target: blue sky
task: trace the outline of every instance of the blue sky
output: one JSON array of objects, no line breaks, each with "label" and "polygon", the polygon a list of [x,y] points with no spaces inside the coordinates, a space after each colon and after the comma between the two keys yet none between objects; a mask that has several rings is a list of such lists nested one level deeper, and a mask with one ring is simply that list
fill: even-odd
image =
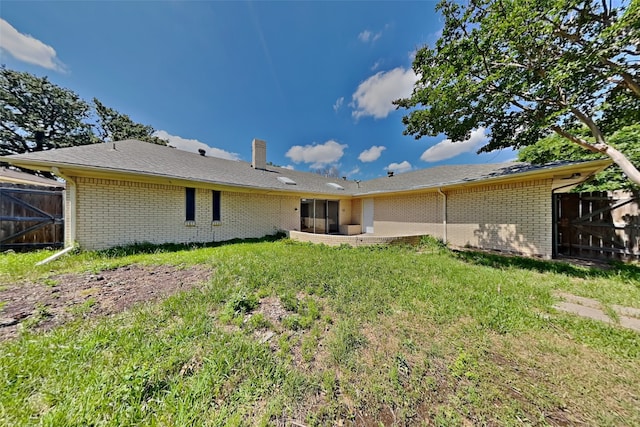
[{"label": "blue sky", "polygon": [[410,67],[415,50],[436,41],[443,24],[433,2],[310,2],[108,1],[1,1],[0,6],[0,62],[9,68],[47,77],[54,83],[72,90],[89,102],[93,97],[138,121],[152,126],[172,145],[193,151],[205,147],[210,155],[250,161],[253,137],[267,141],[267,161],[301,170],[336,166],[342,175],[354,179],[368,179],[386,175],[387,169],[399,173],[443,164],[496,163],[516,158],[512,150],[476,155],[485,138],[482,129],[473,133],[470,142],[452,144],[442,136],[417,140],[403,135],[402,110],[396,110],[390,101],[410,95],[415,76]]}]

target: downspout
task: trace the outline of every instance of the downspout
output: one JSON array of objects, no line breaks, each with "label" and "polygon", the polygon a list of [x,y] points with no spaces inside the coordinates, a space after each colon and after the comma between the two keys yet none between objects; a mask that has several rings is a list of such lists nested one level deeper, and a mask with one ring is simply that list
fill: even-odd
[{"label": "downspout", "polygon": [[443,197],[443,241],[446,245],[447,241],[447,197],[440,187],[438,189],[438,193],[442,195]]},{"label": "downspout", "polygon": [[[68,183],[72,184],[74,195],[69,211],[68,213],[66,208],[67,204],[67,188],[65,188],[63,200],[63,211],[65,215],[65,248],[45,259],[35,264],[36,266],[40,266],[46,264],[59,258],[75,249],[75,214],[76,210],[75,207],[76,199],[75,194],[77,187],[74,180],[62,174],[57,167],[53,167],[52,172],[56,175],[62,177]],[[68,245],[66,237],[67,231],[68,226],[70,241]],[[70,222],[68,216],[74,218]]]},{"label": "downspout", "polygon": [[62,173],[57,167],[53,167],[52,172],[58,176],[62,177],[67,183],[71,183],[72,191],[72,196],[68,211],[67,210],[67,199],[69,196],[69,189],[65,188],[63,203],[64,203],[63,210],[65,214],[65,234],[69,236],[69,241],[68,243],[65,235],[65,245],[67,247],[74,247],[76,240],[76,215],[77,193],[77,186],[75,181],[70,177]]}]

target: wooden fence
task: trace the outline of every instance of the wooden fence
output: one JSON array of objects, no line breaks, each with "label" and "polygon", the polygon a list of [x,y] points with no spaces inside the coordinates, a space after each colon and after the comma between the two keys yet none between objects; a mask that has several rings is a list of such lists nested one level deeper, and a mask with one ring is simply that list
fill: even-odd
[{"label": "wooden fence", "polygon": [[615,259],[622,260],[640,260],[640,192],[612,191],[614,192],[600,192],[556,194],[554,199],[555,217],[555,243],[556,255],[583,258],[609,260]]},{"label": "wooden fence", "polygon": [[9,250],[27,250],[48,247],[57,248],[63,246],[64,238],[63,199],[63,188],[48,189],[43,187],[9,184],[0,184],[0,251]]}]

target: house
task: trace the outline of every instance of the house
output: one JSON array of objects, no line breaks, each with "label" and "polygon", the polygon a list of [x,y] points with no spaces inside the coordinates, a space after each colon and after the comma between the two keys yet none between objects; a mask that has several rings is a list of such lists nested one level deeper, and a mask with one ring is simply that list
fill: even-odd
[{"label": "house", "polygon": [[99,249],[136,242],[203,242],[259,237],[281,231],[289,232],[292,238],[315,237],[326,243],[362,239],[368,236],[431,235],[458,247],[467,246],[549,257],[553,256],[553,193],[567,191],[610,164],[608,160],[552,164],[543,166],[514,163],[442,166],[360,182],[333,178],[266,165],[266,142],[255,139],[251,163],[215,158],[134,140],[82,146],[9,156],[2,159],[19,167],[50,171],[66,180],[65,219],[65,241],[67,245],[77,242],[84,249]]}]

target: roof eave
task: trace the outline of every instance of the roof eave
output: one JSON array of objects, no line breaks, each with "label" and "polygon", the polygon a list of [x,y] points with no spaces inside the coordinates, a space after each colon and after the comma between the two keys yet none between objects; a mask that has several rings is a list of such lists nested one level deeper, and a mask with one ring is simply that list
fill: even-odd
[{"label": "roof eave", "polygon": [[262,187],[218,181],[193,179],[171,175],[93,166],[82,165],[69,163],[46,161],[46,162],[28,159],[9,159],[8,161],[14,165],[30,169],[49,171],[62,177],[85,176],[93,178],[131,180],[141,182],[201,188],[207,188],[240,192],[246,192],[276,195],[297,195],[301,197],[320,197],[338,199],[349,198],[353,195],[349,191],[333,192],[323,192],[297,188],[285,189],[274,187]]},{"label": "roof eave", "polygon": [[[603,170],[614,162],[609,159],[602,159],[538,169],[511,174],[466,181],[460,181],[444,183],[440,183],[395,190],[376,190],[368,192],[357,192],[352,196],[360,198],[371,196],[402,194],[414,193],[428,191],[448,190],[449,191],[469,187],[491,184],[491,185],[505,183],[521,181],[527,179],[540,179],[547,178],[557,180],[566,179],[562,177],[567,174],[567,179],[570,178],[574,179],[574,186],[583,182],[593,175]],[[573,176],[579,173],[581,175],[577,177]]]}]

